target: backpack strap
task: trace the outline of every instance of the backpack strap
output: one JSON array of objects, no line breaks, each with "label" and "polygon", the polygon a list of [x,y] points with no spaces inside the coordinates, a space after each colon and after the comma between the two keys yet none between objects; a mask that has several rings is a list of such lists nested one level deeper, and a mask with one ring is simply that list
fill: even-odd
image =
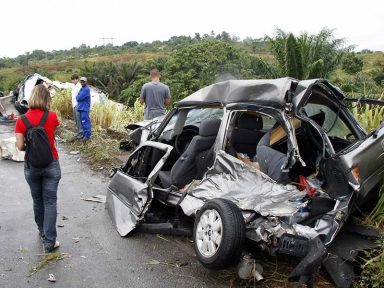
[{"label": "backpack strap", "polygon": [[43,127],[43,126],[45,123],[49,115],[49,111],[44,111],[44,113],[38,125],[39,127]]},{"label": "backpack strap", "polygon": [[29,121],[25,114],[21,115],[21,118],[24,123],[26,126],[27,130],[31,128],[32,126]]}]

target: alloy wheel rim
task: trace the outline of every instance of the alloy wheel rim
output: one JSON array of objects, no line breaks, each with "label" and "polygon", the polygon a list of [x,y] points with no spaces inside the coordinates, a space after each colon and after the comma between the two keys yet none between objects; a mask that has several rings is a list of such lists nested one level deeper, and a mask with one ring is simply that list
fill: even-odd
[{"label": "alloy wheel rim", "polygon": [[196,241],[197,247],[199,251],[203,256],[208,257],[215,255],[219,248],[222,240],[222,222],[221,218],[219,214],[216,210],[212,209],[213,210],[207,210],[203,212],[201,216],[197,225],[196,237]]}]

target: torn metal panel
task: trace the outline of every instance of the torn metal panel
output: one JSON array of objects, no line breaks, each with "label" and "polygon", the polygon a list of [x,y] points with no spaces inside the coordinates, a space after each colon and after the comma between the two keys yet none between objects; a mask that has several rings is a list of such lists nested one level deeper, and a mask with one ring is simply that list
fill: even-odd
[{"label": "torn metal panel", "polygon": [[[128,159],[126,165],[121,169],[117,170],[108,186],[106,205],[107,210],[108,209],[113,222],[121,236],[125,236],[134,229],[143,218],[150,206],[153,196],[152,184],[157,175],[172,151],[173,147],[162,143],[148,141],[133,152]],[[140,175],[132,176],[127,172],[139,160],[134,158],[142,151],[152,151],[147,149],[158,149],[164,151],[164,154],[154,166],[145,180],[145,182],[141,181],[144,179]],[[131,173],[135,173],[138,171],[134,171]]]},{"label": "torn metal panel", "polygon": [[[297,190],[293,185],[281,185],[277,183],[260,171],[252,168],[240,160],[227,154],[222,150],[217,153],[215,162],[212,168],[208,171],[203,179],[198,186],[192,187],[189,193],[192,196],[204,200],[218,198],[223,198],[231,200],[242,210],[251,210],[257,212],[263,216],[268,216],[270,215],[279,217],[286,216],[292,216],[302,204],[288,201],[294,199],[300,199],[307,193]],[[183,201],[188,201],[189,197]]]},{"label": "torn metal panel", "polygon": [[122,236],[126,236],[130,232],[136,227],[137,220],[137,216],[133,214],[133,212],[124,204],[111,192],[108,190],[107,194],[106,203],[106,207],[109,213],[111,219],[118,232]]},{"label": "torn metal panel", "polygon": [[121,171],[117,171],[110,183],[108,187],[106,206],[109,211],[112,220],[118,231],[121,236],[126,236],[129,232],[135,228],[136,224],[141,217],[141,213],[148,199],[148,185],[128,176]]}]

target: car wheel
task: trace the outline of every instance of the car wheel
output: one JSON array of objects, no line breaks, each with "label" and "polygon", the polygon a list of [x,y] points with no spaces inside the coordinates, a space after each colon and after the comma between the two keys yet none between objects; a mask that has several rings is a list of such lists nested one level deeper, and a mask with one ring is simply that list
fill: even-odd
[{"label": "car wheel", "polygon": [[194,246],[197,257],[204,267],[214,270],[224,269],[236,265],[238,262],[244,245],[245,235],[245,226],[244,219],[240,210],[234,203],[228,200],[218,198],[209,201],[202,207],[198,213],[195,221],[193,234]]}]

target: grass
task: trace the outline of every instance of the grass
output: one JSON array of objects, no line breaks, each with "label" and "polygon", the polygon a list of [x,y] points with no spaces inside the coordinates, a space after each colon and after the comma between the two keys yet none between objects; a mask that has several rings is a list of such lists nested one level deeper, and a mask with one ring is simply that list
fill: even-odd
[{"label": "grass", "polygon": [[133,107],[126,108],[119,110],[117,105],[111,102],[104,104],[95,104],[92,109],[90,117],[93,125],[101,127],[105,129],[111,129],[119,131],[123,131],[125,126],[130,123],[138,122],[143,120],[144,106],[137,102],[136,101]]},{"label": "grass", "polygon": [[[86,157],[90,165],[94,169],[101,170],[106,172],[113,168],[121,165],[121,161],[116,157],[122,153],[119,150],[119,139],[115,139],[110,137],[107,130],[98,128],[96,127],[92,132],[92,136],[90,140],[85,143],[74,139],[73,132],[69,130],[65,129],[61,129],[60,136],[64,141],[70,150],[75,151],[82,151]],[[73,123],[70,124],[74,127]],[[69,127],[68,123],[66,126]],[[64,123],[66,121],[61,121]]]},{"label": "grass", "polygon": [[[351,110],[354,116],[366,130],[367,131],[369,132],[377,128],[381,123],[384,119],[384,106],[380,106],[365,104],[355,104],[357,105],[353,106]],[[379,99],[381,101],[384,97],[384,93],[383,91]]]},{"label": "grass", "polygon": [[38,261],[36,265],[30,269],[28,277],[29,276],[31,276],[45,269],[46,266],[51,263],[56,263],[56,262],[65,258],[69,256],[68,254],[64,253],[57,252],[55,253],[48,253],[40,255],[44,257],[39,261]]}]

